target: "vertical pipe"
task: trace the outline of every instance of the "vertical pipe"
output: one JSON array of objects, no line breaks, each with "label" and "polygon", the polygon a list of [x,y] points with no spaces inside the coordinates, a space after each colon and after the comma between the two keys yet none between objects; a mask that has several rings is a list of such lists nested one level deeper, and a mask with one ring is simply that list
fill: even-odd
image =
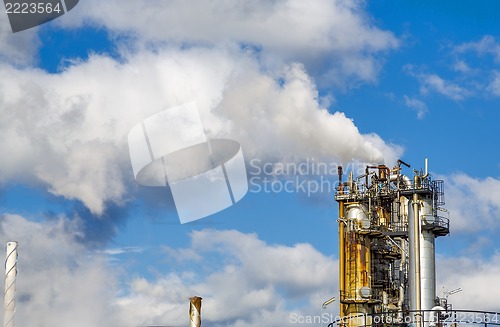
[{"label": "vertical pipe", "polygon": [[408,272],[408,287],[409,309],[412,311],[416,309],[416,279],[415,275],[416,269],[416,261],[415,257],[416,253],[414,243],[415,243],[414,220],[414,213],[412,205],[412,201],[408,201],[405,208],[407,212],[408,239],[408,254],[409,252],[408,263],[409,267]]},{"label": "vertical pipe", "polygon": [[[343,299],[345,288],[344,278],[345,274],[345,238],[344,221],[343,223],[344,215],[344,201],[339,201],[339,227],[338,231],[339,235],[339,287],[340,303],[339,308],[340,312],[340,316],[343,317],[345,313],[345,306],[343,302]],[[343,173],[343,169],[341,165],[338,165],[338,172],[339,182],[338,189],[339,195],[344,189],[342,179]]]},{"label": "vertical pipe", "polygon": [[344,220],[344,203],[342,200],[339,204],[339,286],[340,300],[341,298],[340,305],[340,316],[345,316],[345,306],[343,303],[345,292],[345,284],[344,280],[345,276],[345,236],[344,227],[345,229],[343,218]]},{"label": "vertical pipe", "polygon": [[417,327],[421,327],[421,316],[419,311],[421,310],[421,280],[420,251],[420,227],[419,204],[419,200],[418,195],[414,193],[412,202],[413,210],[412,221],[409,223],[413,225],[412,231],[413,233],[412,237],[413,241],[410,238],[410,250],[413,249],[413,256],[415,276],[415,286],[414,293],[415,305],[414,309],[418,313],[415,315]]},{"label": "vertical pipe", "polygon": [[402,238],[398,237],[397,237],[393,239],[399,243],[398,249],[399,248],[401,255],[401,259],[399,269],[399,284],[400,282],[399,291],[399,298],[397,304],[398,310],[400,314],[402,313],[404,300],[405,298],[405,294],[404,283],[405,277],[404,273],[406,269],[405,267],[406,265],[406,258],[405,243]]},{"label": "vertical pipe", "polygon": [[195,296],[190,298],[190,307],[189,311],[190,319],[190,327],[200,327],[201,325],[201,306],[202,298],[197,296]]},{"label": "vertical pipe", "polygon": [[18,242],[7,242],[6,258],[5,265],[6,274],[5,277],[4,320],[4,327],[14,327],[15,322],[14,318],[16,309],[15,296],[17,268],[17,255]]}]

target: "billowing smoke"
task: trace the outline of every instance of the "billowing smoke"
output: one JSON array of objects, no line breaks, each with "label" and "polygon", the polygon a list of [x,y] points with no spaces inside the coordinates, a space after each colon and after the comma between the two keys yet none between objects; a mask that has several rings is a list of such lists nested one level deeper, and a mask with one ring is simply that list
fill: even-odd
[{"label": "billowing smoke", "polygon": [[96,216],[104,213],[106,201],[121,205],[131,197],[129,191],[133,178],[127,146],[127,132],[143,119],[170,106],[194,100],[198,105],[203,124],[209,137],[229,137],[240,142],[247,159],[258,158],[263,160],[300,161],[309,158],[344,162],[355,159],[373,162],[396,158],[398,149],[385,143],[374,134],[363,135],[343,113],[330,113],[321,105],[314,82],[300,64],[281,65],[272,72],[264,70],[252,55],[237,49],[194,48],[187,50],[166,50],[159,53],[145,52],[125,57],[122,63],[105,56],[93,56],[86,62],[76,63],[60,74],[50,74],[34,69],[20,70],[7,65],[0,65],[0,116],[1,153],[7,154],[0,164],[1,182],[5,183],[14,179],[29,180],[64,198],[81,200]]}]

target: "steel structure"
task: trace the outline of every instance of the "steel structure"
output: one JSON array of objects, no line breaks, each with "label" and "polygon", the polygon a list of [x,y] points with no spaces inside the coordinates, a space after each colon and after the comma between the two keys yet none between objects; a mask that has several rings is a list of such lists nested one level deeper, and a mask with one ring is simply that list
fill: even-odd
[{"label": "steel structure", "polygon": [[348,326],[366,326],[366,318],[381,313],[394,313],[402,318],[409,312],[414,312],[413,317],[417,326],[423,326],[423,322],[428,320],[427,313],[439,304],[436,294],[435,275],[435,238],[449,234],[449,219],[443,216],[444,195],[443,188],[443,181],[431,179],[425,159],[425,170],[414,170],[412,178],[402,173],[402,166],[411,167],[399,159],[397,165],[391,169],[385,165],[367,166],[364,174],[355,178],[351,172],[347,181],[343,181],[343,167],[338,168],[339,184],[335,197],[339,205],[339,268],[340,310],[341,324]]}]

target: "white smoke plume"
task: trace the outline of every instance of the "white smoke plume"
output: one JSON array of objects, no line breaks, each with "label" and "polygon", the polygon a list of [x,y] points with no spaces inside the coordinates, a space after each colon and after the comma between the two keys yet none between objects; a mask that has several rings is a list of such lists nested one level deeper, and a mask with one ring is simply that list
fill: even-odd
[{"label": "white smoke plume", "polygon": [[343,113],[330,113],[319,104],[318,93],[313,81],[300,64],[283,65],[273,73],[263,70],[254,57],[237,49],[194,48],[187,50],[166,50],[159,53],[143,52],[130,56],[119,62],[105,56],[93,56],[86,62],[78,62],[59,74],[51,74],[35,69],[17,69],[7,65],[0,65],[0,113],[3,119],[0,124],[1,152],[7,155],[0,163],[0,182],[4,183],[14,179],[29,180],[45,187],[54,194],[81,201],[96,215],[102,214],[107,201],[120,204],[127,200],[127,184],[133,179],[127,150],[126,137],[131,127],[147,117],[170,106],[193,100],[197,102],[201,117],[208,135],[214,137],[229,137],[239,141],[247,158],[261,158],[265,160],[301,160],[311,157],[327,160],[345,162],[353,159],[375,162],[396,158],[399,149],[384,142],[375,135],[363,135]]}]

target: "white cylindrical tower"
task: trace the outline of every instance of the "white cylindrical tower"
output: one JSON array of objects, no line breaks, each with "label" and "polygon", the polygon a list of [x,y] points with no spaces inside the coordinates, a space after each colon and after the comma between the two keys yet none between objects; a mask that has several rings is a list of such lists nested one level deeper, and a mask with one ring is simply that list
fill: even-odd
[{"label": "white cylindrical tower", "polygon": [[15,296],[17,268],[17,253],[18,243],[13,241],[7,243],[5,269],[6,273],[5,278],[5,286],[4,309],[4,327],[14,327],[14,318],[16,306],[15,300]]},{"label": "white cylindrical tower", "polygon": [[190,327],[200,327],[201,325],[201,306],[202,298],[197,296],[195,296],[190,298],[190,307],[189,311],[190,319]]},{"label": "white cylindrical tower", "polygon": [[427,198],[422,201],[421,212],[422,221],[421,242],[421,286],[422,310],[430,310],[435,306],[436,292],[435,260],[435,236],[432,231],[425,227],[434,225],[433,205],[431,196],[427,196]]}]

